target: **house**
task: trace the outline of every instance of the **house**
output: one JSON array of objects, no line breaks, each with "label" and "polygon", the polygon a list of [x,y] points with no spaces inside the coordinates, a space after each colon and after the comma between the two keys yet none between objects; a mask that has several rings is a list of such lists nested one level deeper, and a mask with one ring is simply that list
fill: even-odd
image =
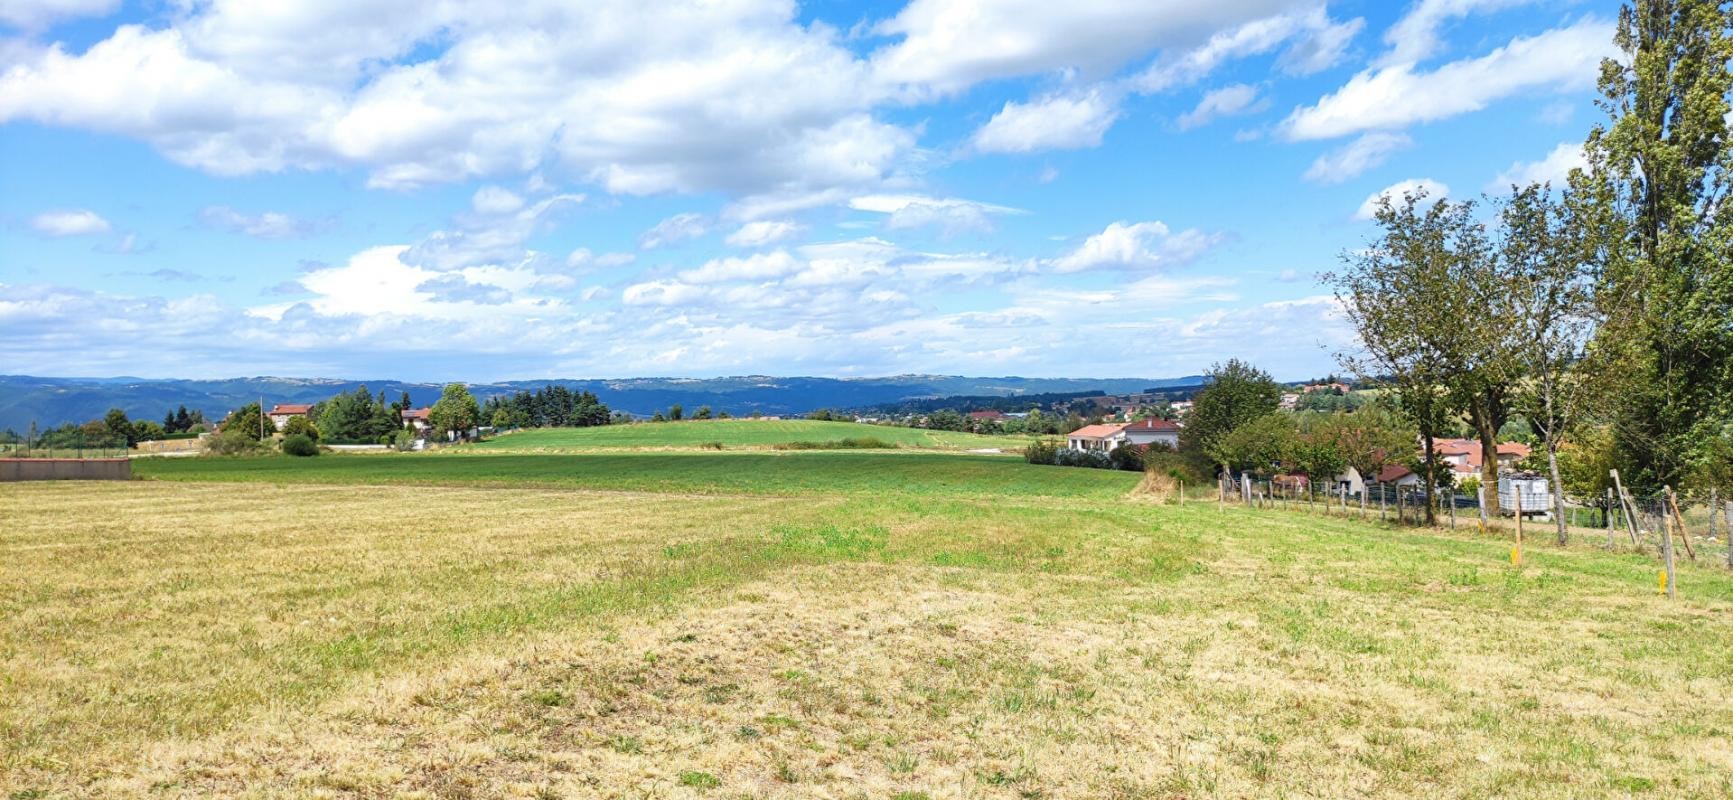
[{"label": "house", "polygon": [[1122,424],[1100,424],[1086,426],[1068,434],[1068,447],[1073,450],[1106,454],[1126,443],[1127,439],[1124,429],[1129,426]]},{"label": "house", "polygon": [[1419,487],[1421,483],[1420,476],[1402,464],[1392,464],[1385,465],[1376,477],[1376,482],[1383,485],[1394,485],[1398,487]]},{"label": "house", "polygon": [[1171,407],[1175,414],[1182,416],[1190,412],[1195,404],[1190,400],[1183,400],[1171,403]]},{"label": "house", "polygon": [[1173,449],[1178,449],[1180,425],[1172,421],[1150,418],[1123,426],[1122,433],[1126,443],[1141,446],[1161,444]]},{"label": "house", "polygon": [[431,428],[430,417],[430,408],[420,408],[418,409],[405,409],[400,412],[400,417],[403,424],[415,432],[418,436],[422,436]]},{"label": "house", "polygon": [[1304,385],[1301,392],[1308,394],[1319,391],[1328,391],[1337,394],[1348,394],[1351,388],[1346,384],[1335,382],[1329,383]]},{"label": "house", "polygon": [[[1454,474],[1460,477],[1479,475],[1483,466],[1482,448],[1479,440],[1465,439],[1448,439],[1435,442],[1434,446],[1442,461],[1450,466]],[[1530,455],[1530,447],[1515,441],[1497,444],[1498,467],[1501,471],[1513,469],[1518,462]]]},{"label": "house", "polygon": [[1002,421],[1006,416],[997,410],[980,410],[968,412],[968,418],[974,421]]},{"label": "house", "polygon": [[309,417],[313,406],[309,404],[275,404],[267,415],[277,431],[284,429],[290,419],[294,417]]},{"label": "house", "polygon": [[1281,394],[1278,406],[1278,410],[1291,411],[1296,409],[1301,394],[1289,392]]}]

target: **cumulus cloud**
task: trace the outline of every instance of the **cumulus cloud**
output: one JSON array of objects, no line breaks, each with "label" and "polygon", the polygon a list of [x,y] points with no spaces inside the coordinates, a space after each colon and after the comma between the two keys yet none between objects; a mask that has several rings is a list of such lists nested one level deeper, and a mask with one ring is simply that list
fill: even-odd
[{"label": "cumulus cloud", "polygon": [[700,237],[709,232],[711,224],[708,218],[701,214],[688,212],[671,216],[662,220],[639,236],[639,246],[643,249],[651,249],[673,245],[688,240]]},{"label": "cumulus cloud", "polygon": [[1530,37],[1520,37],[1484,56],[1451,62],[1427,73],[1406,63],[1358,73],[1346,85],[1311,106],[1296,109],[1282,125],[1287,138],[1298,140],[1333,138],[1373,130],[1395,129],[1480,110],[1491,103],[1525,91],[1542,90],[1569,91],[1593,86],[1601,59],[1612,53],[1612,24],[1592,19]]},{"label": "cumulus cloud", "polygon": [[1112,223],[1100,233],[1092,235],[1074,251],[1051,261],[1050,265],[1056,273],[1069,273],[1102,269],[1147,270],[1163,269],[1188,264],[1224,240],[1223,236],[1190,229],[1174,233],[1161,221],[1130,223],[1121,221]]},{"label": "cumulus cloud", "polygon": [[803,230],[803,226],[788,220],[759,220],[745,224],[724,238],[727,244],[737,247],[760,247],[782,241],[797,235]]},{"label": "cumulus cloud", "polygon": [[523,207],[525,200],[515,193],[497,186],[484,186],[476,191],[472,198],[472,207],[477,213],[487,215],[496,215],[512,213]]},{"label": "cumulus cloud", "polygon": [[1535,0],[1421,0],[1412,6],[1404,16],[1386,30],[1384,40],[1390,49],[1378,61],[1379,66],[1416,63],[1425,60],[1439,51],[1442,45],[1439,30],[1446,22],[1476,14],[1530,3]]},{"label": "cumulus cloud", "polygon": [[1101,90],[1097,89],[1082,94],[1070,95],[1052,95],[1026,103],[1009,102],[972,136],[971,144],[976,151],[987,153],[1027,153],[1041,150],[1085,148],[1099,146],[1106,131],[1118,117],[1117,104]]},{"label": "cumulus cloud", "polygon": [[1406,197],[1424,195],[1428,202],[1434,202],[1446,198],[1449,193],[1449,186],[1426,177],[1401,181],[1370,194],[1357,210],[1354,216],[1355,220],[1369,220],[1374,218],[1382,201],[1388,197],[1393,204],[1402,202]]},{"label": "cumulus cloud", "polygon": [[120,0],[9,0],[0,6],[0,22],[24,30],[35,30],[63,20],[84,17],[105,16],[114,12],[120,6]]},{"label": "cumulus cloud", "polygon": [[111,225],[106,219],[92,211],[79,209],[47,211],[37,215],[30,220],[30,227],[42,235],[54,237],[78,236],[105,233],[111,229]]},{"label": "cumulus cloud", "polygon": [[742,194],[869,188],[880,183],[914,144],[910,132],[874,118],[870,110],[882,96],[866,62],[850,53],[829,26],[801,24],[794,3],[772,0],[693,4],[677,14],[630,0],[577,3],[530,0],[510,6],[442,2],[405,15],[396,3],[290,4],[268,10],[225,3],[191,4],[158,29],[129,23],[81,52],[59,43],[31,52],[0,75],[0,121],[25,120],[127,136],[147,142],[175,162],[226,176],[296,169],[361,168],[375,187],[402,188],[555,168],[619,194],[720,191]]},{"label": "cumulus cloud", "polygon": [[199,213],[199,221],[206,226],[263,239],[282,239],[308,236],[318,231],[324,225],[279,212],[264,212],[256,214],[246,214],[225,206],[208,206]]},{"label": "cumulus cloud", "polygon": [[1234,84],[1206,93],[1194,109],[1178,118],[1177,123],[1181,130],[1188,130],[1208,123],[1216,118],[1249,114],[1268,107],[1268,101],[1260,98],[1257,87],[1244,84]]},{"label": "cumulus cloud", "polygon": [[1412,140],[1407,134],[1388,132],[1371,132],[1363,135],[1346,145],[1318,157],[1304,174],[1306,180],[1328,184],[1339,183],[1359,175],[1386,162],[1391,155],[1412,146]]},{"label": "cumulus cloud", "polygon": [[849,206],[853,209],[889,215],[884,226],[893,230],[936,226],[948,233],[992,230],[991,216],[1026,213],[1019,209],[956,198],[937,198],[921,195],[900,195],[882,194],[858,196],[849,200]]},{"label": "cumulus cloud", "polygon": [[1197,46],[1164,54],[1130,81],[1141,92],[1158,92],[1193,84],[1207,76],[1224,63],[1270,52],[1286,43],[1291,43],[1278,59],[1278,66],[1292,74],[1311,74],[1333,66],[1344,56],[1347,47],[1364,23],[1359,18],[1340,23],[1329,18],[1320,4],[1289,4],[1298,7],[1283,13],[1251,18],[1235,26],[1219,29]]},{"label": "cumulus cloud", "polygon": [[1489,191],[1499,192],[1508,191],[1511,186],[1525,186],[1536,183],[1550,183],[1555,186],[1562,186],[1573,169],[1586,169],[1588,165],[1580,142],[1562,142],[1540,160],[1531,162],[1516,162],[1497,176],[1488,187]]},{"label": "cumulus cloud", "polygon": [[874,33],[901,38],[871,54],[874,75],[881,81],[927,95],[956,92],[986,80],[1075,69],[1088,74],[1105,74],[1153,50],[1186,50],[1198,46],[1223,29],[1242,26],[1271,17],[1306,13],[1317,7],[1315,0],[1248,0],[1230,3],[1199,3],[1186,0],[1084,0],[1068,3],[1030,1],[988,4],[958,0],[913,0],[892,18],[875,25]]},{"label": "cumulus cloud", "polygon": [[801,264],[782,249],[773,252],[742,257],[733,257],[710,260],[697,268],[680,273],[679,278],[686,283],[699,284],[715,283],[740,280],[756,281],[780,278],[792,274],[801,268]]}]

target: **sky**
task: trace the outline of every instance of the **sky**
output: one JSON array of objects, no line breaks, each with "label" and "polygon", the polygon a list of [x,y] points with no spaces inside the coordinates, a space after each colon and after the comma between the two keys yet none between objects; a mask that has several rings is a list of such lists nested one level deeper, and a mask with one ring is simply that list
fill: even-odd
[{"label": "sky", "polygon": [[786,0],[429,2],[402,0],[8,0],[0,6],[0,374],[211,378],[262,375],[476,381],[562,377],[953,374],[1058,377],[1180,377],[1238,356],[1288,381],[1328,374],[1353,341],[1321,276],[1376,234],[1367,212],[1377,196],[1414,190],[1461,199],[1567,174],[1594,123],[1598,63],[1612,54],[1614,3],[1561,0],[1215,0],[917,0],[876,3]]}]

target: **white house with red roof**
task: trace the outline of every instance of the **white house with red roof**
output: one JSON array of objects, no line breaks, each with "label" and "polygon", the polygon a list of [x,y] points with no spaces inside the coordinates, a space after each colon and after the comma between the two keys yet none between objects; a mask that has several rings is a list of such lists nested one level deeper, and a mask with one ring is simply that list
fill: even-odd
[{"label": "white house with red roof", "polygon": [[[1448,465],[1458,477],[1464,477],[1480,474],[1484,462],[1481,442],[1471,439],[1448,439],[1435,442],[1434,446],[1442,461]],[[1517,463],[1531,454],[1529,446],[1516,442],[1498,443],[1496,450],[1499,470],[1514,469]]]},{"label": "white house with red roof", "polygon": [[1098,424],[1083,427],[1067,435],[1068,447],[1073,450],[1105,454],[1127,443],[1125,431],[1127,424]]},{"label": "white house with red roof", "polygon": [[1133,445],[1144,446],[1155,444],[1164,445],[1173,449],[1178,449],[1180,427],[1177,423],[1168,420],[1149,418],[1125,425],[1122,430],[1126,443]]}]

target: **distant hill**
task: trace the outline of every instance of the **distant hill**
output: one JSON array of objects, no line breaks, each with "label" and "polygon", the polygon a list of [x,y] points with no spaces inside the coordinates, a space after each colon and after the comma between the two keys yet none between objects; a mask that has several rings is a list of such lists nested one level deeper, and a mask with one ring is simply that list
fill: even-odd
[{"label": "distant hill", "polygon": [[[1115,394],[1199,383],[1196,375],[1174,379],[973,377],[934,375],[901,375],[872,378],[742,376],[715,378],[548,379],[470,384],[478,399],[556,384],[593,392],[611,408],[645,416],[679,402],[691,410],[703,405],[734,414],[798,414],[820,408],[865,408],[915,399],[960,396],[1000,397],[1097,391]],[[0,375],[0,429],[25,430],[33,421],[44,427],[93,419],[118,406],[132,418],[160,420],[165,412],[184,404],[216,420],[235,407],[261,399],[266,403],[313,403],[364,384],[373,392],[385,391],[390,400],[407,391],[416,405],[431,404],[441,392],[441,384],[380,380],[263,377],[205,380],[118,378],[54,378]]]}]

